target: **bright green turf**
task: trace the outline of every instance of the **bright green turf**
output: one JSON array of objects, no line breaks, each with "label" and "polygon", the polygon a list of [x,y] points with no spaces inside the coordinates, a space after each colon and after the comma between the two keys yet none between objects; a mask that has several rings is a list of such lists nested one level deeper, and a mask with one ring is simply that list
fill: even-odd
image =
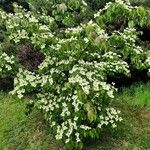
[{"label": "bright green turf", "polygon": [[26,105],[25,104],[27,100],[20,100],[15,97],[9,96],[3,93],[0,93],[0,150],[53,150],[58,149],[59,144],[52,137],[48,126],[43,118],[41,113],[35,110],[28,116],[25,115],[25,109]]},{"label": "bright green turf", "polygon": [[4,137],[7,131],[8,130],[12,128],[18,124],[18,123],[23,121],[25,117],[24,112],[23,114],[25,106],[24,103],[23,103],[15,98],[9,96],[5,94],[2,94],[1,92],[0,97],[0,142],[1,140],[0,149],[2,149],[5,145],[5,139]]},{"label": "bright green turf", "polygon": [[122,102],[126,102],[130,105],[137,106],[143,106],[148,107],[146,106],[150,107],[150,83],[146,84],[146,85],[142,83],[138,84],[136,84],[131,86],[131,87],[121,89],[124,91],[120,93],[119,96],[119,101],[121,100]]}]

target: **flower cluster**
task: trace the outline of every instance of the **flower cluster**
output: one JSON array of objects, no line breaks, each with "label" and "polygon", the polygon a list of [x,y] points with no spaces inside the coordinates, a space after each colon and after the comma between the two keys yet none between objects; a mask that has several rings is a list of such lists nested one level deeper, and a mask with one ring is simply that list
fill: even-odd
[{"label": "flower cluster", "polygon": [[[47,16],[43,13],[44,14],[34,15],[32,12],[24,10],[17,5],[15,4],[14,6],[15,10],[15,14],[11,14],[1,13],[1,16],[6,16],[6,19],[4,19],[5,24],[7,29],[8,39],[13,42],[17,44],[23,43],[26,42],[30,42],[37,47],[42,49],[46,47],[46,42],[47,44],[47,45],[52,41],[53,35],[52,31],[57,28],[55,27],[57,26],[55,22],[54,18]],[[51,36],[51,41],[50,39]]]},{"label": "flower cluster", "polygon": [[14,56],[12,55],[13,56],[9,56],[5,53],[2,53],[0,56],[0,77],[4,77],[8,76],[6,77],[12,76],[15,70],[16,66],[16,61]]},{"label": "flower cluster", "polygon": [[15,80],[14,78],[14,83],[15,87],[13,91],[12,90],[11,94],[17,94],[18,98],[20,98],[21,99],[24,95],[25,93],[30,92],[34,89],[33,88],[37,87],[37,86],[40,82],[41,77],[40,79],[38,75],[37,77],[35,74],[28,71],[27,70],[19,69],[18,75],[17,73]]}]

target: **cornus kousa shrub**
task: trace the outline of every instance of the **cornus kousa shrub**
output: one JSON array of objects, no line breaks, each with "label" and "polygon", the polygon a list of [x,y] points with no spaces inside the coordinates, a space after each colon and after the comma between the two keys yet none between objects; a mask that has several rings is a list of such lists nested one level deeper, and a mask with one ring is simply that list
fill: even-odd
[{"label": "cornus kousa shrub", "polygon": [[[109,77],[126,77],[130,78],[135,70],[141,71],[145,70],[149,71],[150,67],[149,49],[143,49],[143,45],[140,42],[139,36],[141,33],[138,27],[148,26],[150,18],[149,11],[140,7],[133,7],[126,1],[117,0],[113,3],[107,3],[105,7],[93,15],[93,20],[87,22],[83,20],[80,24],[78,22],[71,24],[72,28],[68,27],[66,24],[62,25],[67,13],[67,15],[73,14],[81,11],[80,8],[83,4],[86,10],[87,7],[84,1],[71,1],[63,1],[56,3],[53,0],[50,4],[54,8],[46,12],[42,10],[27,11],[21,7],[14,4],[14,12],[13,14],[0,11],[0,17],[1,21],[5,27],[7,39],[9,42],[17,47],[21,45],[31,44],[34,50],[33,53],[41,54],[43,58],[36,66],[36,69],[21,67],[21,64],[17,65],[18,71],[14,80],[14,89],[11,93],[16,95],[20,98],[22,98],[28,94],[32,94],[34,98],[33,102],[35,107],[41,110],[51,127],[57,140],[62,140],[69,149],[83,149],[83,145],[86,138],[99,138],[101,131],[106,128],[115,128],[122,119],[119,110],[112,108],[112,101],[117,90],[114,83],[108,83]],[[14,59],[18,59],[18,55],[14,55],[14,57],[8,56],[3,49],[1,58],[3,61],[3,65],[1,71],[6,75],[10,68],[9,64],[13,70],[15,67],[15,63]],[[21,58],[26,58],[30,60],[30,49],[25,55],[19,56],[19,60]],[[61,16],[63,10],[64,16]],[[58,19],[61,15],[60,21]]]},{"label": "cornus kousa shrub", "polygon": [[[81,61],[78,65],[73,67],[69,72],[68,79],[66,76],[59,68],[61,66],[65,66],[67,63],[67,61],[63,61],[59,62],[55,62],[58,66],[53,65],[50,70],[47,70],[47,65],[52,65],[44,62],[44,63],[40,65],[39,70],[40,72],[38,76],[25,70],[20,70],[15,81],[16,86],[13,92],[17,94],[20,99],[25,93],[30,92],[34,89],[37,89],[41,92],[37,92],[37,99],[35,102],[35,106],[44,111],[46,117],[54,131],[56,139],[59,140],[63,140],[69,148],[73,148],[74,146],[77,148],[82,148],[84,138],[90,137],[94,138],[99,137],[101,131],[105,126],[109,126],[115,128],[118,122],[123,119],[119,116],[120,112],[109,106],[111,99],[114,98],[114,93],[116,90],[113,85],[107,84],[104,80],[103,82],[102,76],[97,74],[97,72],[101,73],[102,72],[98,65],[102,65],[100,64],[86,63]],[[89,72],[90,68],[93,66],[92,70],[95,72]]]}]

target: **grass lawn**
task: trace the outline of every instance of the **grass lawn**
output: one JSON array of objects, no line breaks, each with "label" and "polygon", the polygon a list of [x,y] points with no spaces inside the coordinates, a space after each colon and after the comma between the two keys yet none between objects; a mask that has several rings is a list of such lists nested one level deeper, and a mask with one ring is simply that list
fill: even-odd
[{"label": "grass lawn", "polygon": [[[94,141],[88,141],[86,145],[85,150],[150,150],[150,85],[145,85],[141,84],[139,85],[133,86],[129,88],[125,88],[121,94],[119,94],[113,104],[114,106],[122,111],[122,116],[124,119],[121,125],[115,131],[102,133],[101,139]],[[25,104],[27,100],[19,100],[15,97],[9,96],[4,93],[0,93],[0,150],[62,150],[64,149],[63,145],[55,140],[51,134],[50,128],[48,126],[41,113],[34,109],[30,115],[26,116],[25,113]]]}]

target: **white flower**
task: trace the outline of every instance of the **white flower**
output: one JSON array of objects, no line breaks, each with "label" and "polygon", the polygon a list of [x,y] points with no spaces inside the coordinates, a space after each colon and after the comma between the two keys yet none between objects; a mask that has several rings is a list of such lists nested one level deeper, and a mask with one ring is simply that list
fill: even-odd
[{"label": "white flower", "polygon": [[69,143],[70,139],[67,139],[65,142],[66,144]]},{"label": "white flower", "polygon": [[77,143],[81,141],[79,135],[81,135],[77,132],[76,134],[75,132],[76,138]]},{"label": "white flower", "polygon": [[113,128],[116,128],[117,126],[114,122],[112,125]]}]

